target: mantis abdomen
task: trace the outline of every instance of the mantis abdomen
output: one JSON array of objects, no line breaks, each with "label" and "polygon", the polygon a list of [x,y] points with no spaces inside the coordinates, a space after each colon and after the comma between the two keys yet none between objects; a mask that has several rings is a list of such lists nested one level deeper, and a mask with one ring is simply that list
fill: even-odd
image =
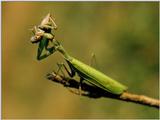
[{"label": "mantis abdomen", "polygon": [[114,94],[117,94],[118,95],[124,92],[127,88],[127,87],[118,82],[107,76],[103,73],[93,68],[92,67],[85,64],[74,58],[70,59],[69,61],[67,60],[72,66],[79,75],[81,77],[85,80],[94,85],[101,88],[102,89]]}]

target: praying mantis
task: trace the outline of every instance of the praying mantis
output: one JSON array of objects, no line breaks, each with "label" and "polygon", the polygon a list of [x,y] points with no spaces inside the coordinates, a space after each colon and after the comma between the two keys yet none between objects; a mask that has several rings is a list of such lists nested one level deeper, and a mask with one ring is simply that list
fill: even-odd
[{"label": "praying mantis", "polygon": [[[68,74],[71,78],[75,76],[77,74],[80,78],[80,83],[79,88],[81,89],[82,82],[84,81],[92,85],[102,89],[113,94],[119,95],[123,93],[123,92],[127,90],[127,87],[124,85],[113,79],[109,77],[103,73],[88,65],[69,55],[68,53],[63,47],[59,41],[55,40],[53,32],[57,29],[57,26],[54,21],[54,20],[49,12],[47,15],[42,21],[38,28],[35,26],[32,31],[33,31],[34,35],[31,39],[31,42],[37,44],[39,43],[37,54],[37,59],[40,60],[41,60],[48,57],[49,56],[54,53],[57,52],[61,53],[61,54],[67,63],[70,69],[69,71],[66,66],[63,64],[62,63],[60,67],[64,67]],[[43,50],[44,51],[46,51],[46,53],[42,55]],[[48,46],[52,45],[51,46],[51,47]]]}]

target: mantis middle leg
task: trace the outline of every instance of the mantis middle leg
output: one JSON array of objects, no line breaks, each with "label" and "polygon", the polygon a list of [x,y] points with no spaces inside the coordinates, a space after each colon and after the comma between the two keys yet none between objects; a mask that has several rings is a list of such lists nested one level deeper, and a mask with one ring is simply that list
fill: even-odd
[{"label": "mantis middle leg", "polygon": [[61,70],[62,72],[61,68],[63,67],[67,73],[71,78],[75,76],[75,72],[73,68],[70,64],[68,64],[70,69],[70,71],[68,70],[64,63],[59,63],[57,64],[59,68],[58,69],[57,73]]},{"label": "mantis middle leg", "polygon": [[[68,74],[71,78],[74,77],[76,72],[75,71],[72,65],[67,61],[68,65],[69,65],[70,71],[68,70],[64,63],[58,64],[59,70],[58,68],[58,73],[63,66],[64,68]],[[77,94],[81,95],[82,87],[82,83],[84,79],[83,77],[79,76],[80,77],[79,88],[78,93],[77,91],[69,90],[72,92],[76,94],[79,93]]]}]

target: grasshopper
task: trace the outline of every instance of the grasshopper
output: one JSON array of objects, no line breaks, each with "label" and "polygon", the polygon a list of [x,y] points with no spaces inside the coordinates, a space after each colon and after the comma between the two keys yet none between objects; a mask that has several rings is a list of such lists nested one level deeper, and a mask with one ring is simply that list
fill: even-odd
[{"label": "grasshopper", "polygon": [[[39,60],[43,59],[47,57],[53,53],[57,51],[61,54],[67,63],[70,69],[69,71],[66,66],[63,64],[62,63],[60,67],[64,67],[68,74],[71,78],[75,76],[76,73],[80,78],[80,83],[79,88],[81,89],[82,82],[84,81],[92,85],[100,88],[104,90],[113,94],[119,95],[123,93],[123,92],[127,90],[127,87],[124,85],[113,79],[109,77],[103,73],[88,65],[69,55],[68,53],[63,47],[60,43],[59,41],[55,40],[51,31],[55,26],[55,22],[52,21],[54,21],[51,17],[49,13],[42,21],[35,33],[35,37],[36,36],[41,40],[38,40],[40,42],[38,48],[38,55],[37,59]],[[45,48],[46,51],[50,51],[48,52],[50,53],[43,55],[43,57],[40,57],[44,48]],[[51,41],[53,45],[51,48],[47,48],[47,47],[49,43],[48,41]],[[38,36],[36,34],[39,33],[40,31],[41,35],[38,34]],[[52,24],[50,22],[51,20]],[[41,38],[39,38],[40,35]],[[34,42],[36,43],[38,42]]]}]

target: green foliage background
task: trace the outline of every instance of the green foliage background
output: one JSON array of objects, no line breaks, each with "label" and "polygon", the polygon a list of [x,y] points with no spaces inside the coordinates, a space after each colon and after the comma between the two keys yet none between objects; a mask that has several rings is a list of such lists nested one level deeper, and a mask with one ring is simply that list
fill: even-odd
[{"label": "green foliage background", "polygon": [[159,95],[158,91],[159,85],[158,77],[159,71],[158,50],[159,30],[158,32],[159,22],[158,14],[159,9],[158,2],[2,2],[2,117],[5,118],[83,118],[158,118],[158,110],[156,109],[132,103],[123,102],[118,100],[102,98],[98,99],[91,99],[75,95],[71,93],[66,89],[61,86],[46,80],[45,75],[53,70],[57,70],[56,62],[63,62],[62,58],[59,54],[55,54],[46,59],[39,62],[36,58],[37,45],[30,44],[30,38],[33,34],[28,30],[35,25],[38,25],[45,15],[49,12],[56,17],[56,22],[59,27],[55,33],[56,39],[60,41],[68,52],[73,56],[86,63],[89,63],[91,57],[91,53],[94,52],[97,58],[99,69],[111,77],[119,81],[128,86],[130,92],[146,95],[158,99]]}]

